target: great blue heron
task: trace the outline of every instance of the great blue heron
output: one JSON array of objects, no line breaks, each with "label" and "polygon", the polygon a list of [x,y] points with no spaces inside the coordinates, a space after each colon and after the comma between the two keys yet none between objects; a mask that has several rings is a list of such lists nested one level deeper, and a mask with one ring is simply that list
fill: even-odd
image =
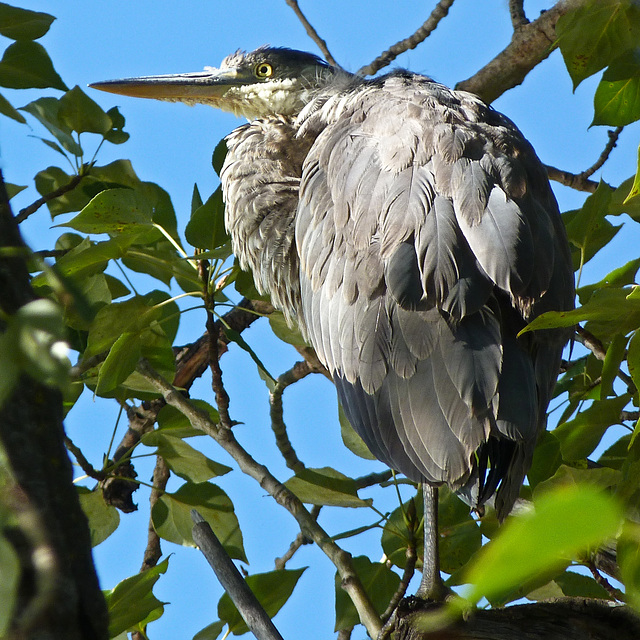
[{"label": "great blue heron", "polygon": [[247,117],[250,121],[227,136],[228,151],[221,176],[226,206],[226,222],[239,263],[253,272],[255,282],[302,332],[333,376],[341,403],[350,422],[377,458],[425,487],[425,570],[418,594],[434,598],[443,594],[437,559],[437,487],[444,482],[479,508],[495,493],[495,507],[501,520],[510,512],[528,470],[559,369],[566,331],[545,331],[516,337],[526,324],[545,310],[570,310],[574,303],[573,269],[564,228],[545,171],[532,148],[512,122],[471,94],[452,90],[428,78],[401,70],[369,81],[329,65],[313,54],[266,46],[249,53],[236,52],[224,59],[219,69],[207,68],[201,73],[141,77],[93,84],[95,88],[124,95],[212,105]]}]

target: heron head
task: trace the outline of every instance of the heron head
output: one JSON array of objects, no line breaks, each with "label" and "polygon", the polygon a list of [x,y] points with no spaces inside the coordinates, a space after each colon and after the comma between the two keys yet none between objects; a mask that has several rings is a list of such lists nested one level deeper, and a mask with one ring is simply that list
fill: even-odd
[{"label": "heron head", "polygon": [[239,51],[226,57],[218,68],[207,67],[201,72],[168,75],[146,76],[93,83],[90,87],[117,94],[193,104],[204,103],[251,119],[272,115],[296,115],[314,96],[325,85],[333,78],[337,70],[313,54],[290,49],[264,46],[248,53]]}]

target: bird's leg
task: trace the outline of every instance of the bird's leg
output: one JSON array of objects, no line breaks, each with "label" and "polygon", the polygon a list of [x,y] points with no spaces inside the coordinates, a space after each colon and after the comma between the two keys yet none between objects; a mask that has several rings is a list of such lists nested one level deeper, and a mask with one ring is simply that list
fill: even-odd
[{"label": "bird's leg", "polygon": [[422,486],[424,501],[424,544],[422,580],[416,595],[423,600],[436,601],[444,600],[447,590],[441,579],[439,557],[438,504],[438,489],[424,482]]}]

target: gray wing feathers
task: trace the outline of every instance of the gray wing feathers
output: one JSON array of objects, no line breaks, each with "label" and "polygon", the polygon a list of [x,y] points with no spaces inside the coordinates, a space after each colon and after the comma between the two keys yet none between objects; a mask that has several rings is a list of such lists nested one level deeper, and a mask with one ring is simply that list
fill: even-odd
[{"label": "gray wing feathers", "polygon": [[[551,342],[532,337],[525,341],[514,337],[527,321],[548,309],[570,309],[573,303],[571,262],[556,204],[539,161],[513,124],[469,94],[453,92],[422,77],[400,73],[352,87],[349,92],[320,97],[295,120],[279,122],[282,135],[295,131],[278,166],[269,150],[279,143],[254,124],[232,134],[226,166],[229,229],[246,235],[233,245],[243,263],[251,267],[261,288],[270,288],[275,304],[286,307],[334,377],[341,403],[351,423],[377,457],[416,481],[445,482],[457,489],[473,484],[481,497],[485,469],[476,460],[488,458],[490,468],[485,494],[499,486],[496,503],[504,516],[517,496],[552,389],[565,336],[557,332]],[[252,169],[243,173],[233,157],[243,155],[245,141],[261,139],[268,151],[254,151]],[[259,265],[250,255],[258,245],[271,241]],[[276,223],[265,222],[266,210],[279,209]],[[241,220],[242,207],[251,214]],[[243,254],[243,241],[251,248]]]}]

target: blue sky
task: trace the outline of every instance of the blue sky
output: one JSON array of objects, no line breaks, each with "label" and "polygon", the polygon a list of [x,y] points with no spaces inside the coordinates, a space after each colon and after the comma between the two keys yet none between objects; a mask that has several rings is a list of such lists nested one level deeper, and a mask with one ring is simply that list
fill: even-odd
[{"label": "blue sky", "polygon": [[[200,70],[205,65],[217,66],[223,57],[238,48],[249,49],[268,43],[318,52],[284,0],[260,2],[250,0],[171,2],[165,0],[113,1],[106,3],[82,3],[60,0],[33,0],[22,6],[51,13],[58,18],[43,41],[64,81],[70,86],[121,77]],[[242,121],[204,106],[195,107],[112,96],[87,90],[105,109],[119,105],[132,139],[122,147],[105,146],[98,159],[101,165],[126,156],[142,179],[157,182],[170,193],[182,228],[187,221],[194,181],[205,198],[218,184],[209,160],[215,144]],[[588,129],[592,116],[592,97],[597,79],[586,80],[575,92],[557,51],[518,87],[499,99],[494,105],[517,123],[545,163],[579,173],[597,159],[608,138],[604,127]],[[506,0],[458,0],[436,32],[424,44],[400,57],[395,63],[450,85],[470,76],[507,45],[512,33]],[[426,18],[435,2],[302,0],[301,7],[326,42],[335,58],[347,69],[355,71],[393,43],[411,34]],[[341,449],[334,390],[328,380],[306,379],[285,393],[285,417],[299,457],[310,467],[332,466],[354,477],[384,468],[379,463],[362,461]],[[152,639],[187,638],[217,618],[215,606],[222,591],[199,553],[164,542],[163,552],[172,555],[169,571],[155,588],[159,598],[170,603],[163,618],[149,628]],[[219,483],[232,498],[243,530],[251,572],[270,571],[275,557],[283,554],[297,533],[296,523],[251,480],[235,471]],[[307,545],[292,560],[291,567],[309,566],[289,603],[275,620],[284,637],[328,638],[333,630],[333,567],[319,551]],[[276,453],[268,421],[268,393],[248,356],[234,348],[221,360],[234,419],[244,423],[236,428],[239,439],[265,462]],[[146,541],[147,497],[141,489],[136,497],[140,512],[123,517],[119,531],[96,549],[96,559],[103,589],[138,571]],[[31,186],[34,173],[48,164],[60,164],[61,158],[36,139],[26,137],[27,128],[4,119],[0,124],[2,164],[6,180]],[[68,419],[67,427],[72,437],[98,466],[116,419],[116,406],[87,396]],[[638,256],[639,232],[627,225],[612,244],[585,271],[584,282],[597,280],[624,260]],[[252,328],[246,336],[272,373],[279,375],[299,359],[293,350],[272,339],[263,321]],[[609,164],[597,175],[615,186],[634,173],[639,135],[638,125],[625,131]],[[373,513],[324,509],[320,522],[332,535],[376,519]],[[44,208],[25,224],[24,234],[35,249],[46,248],[58,234]],[[205,315],[197,310],[184,316],[179,340],[186,343],[202,334]],[[349,551],[381,557],[378,532],[344,542]],[[562,210],[579,207],[585,196],[553,184]],[[213,443],[201,438],[205,452],[217,461],[236,467]],[[20,107],[35,97],[31,92],[6,92],[13,104]],[[153,469],[151,457],[136,464],[140,479],[148,482]],[[554,2],[530,1],[524,4],[531,19]],[[33,187],[14,201],[17,210],[37,198]],[[208,379],[195,389],[201,398],[212,400]],[[291,474],[279,463],[273,469],[277,477],[284,480]],[[382,511],[395,508],[392,502],[378,505]],[[366,636],[362,628],[353,638]],[[116,440],[124,433],[121,424]]]}]

